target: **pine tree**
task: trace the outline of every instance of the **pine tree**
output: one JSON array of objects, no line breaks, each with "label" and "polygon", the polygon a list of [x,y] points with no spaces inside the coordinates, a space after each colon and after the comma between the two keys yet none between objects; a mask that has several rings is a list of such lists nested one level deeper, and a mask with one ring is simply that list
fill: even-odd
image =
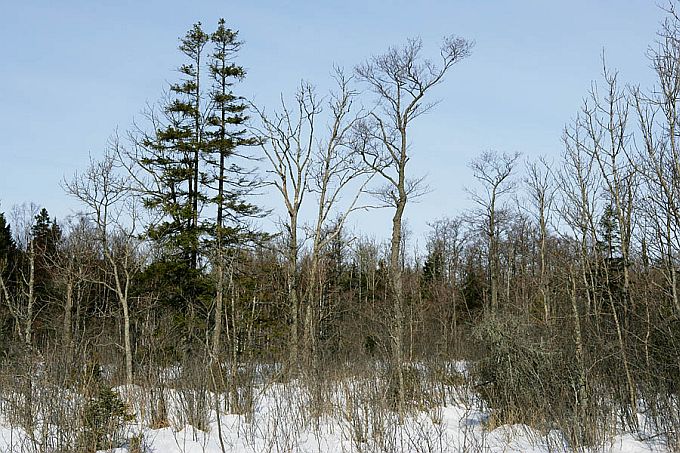
[{"label": "pine tree", "polygon": [[598,225],[598,237],[597,248],[607,261],[614,261],[620,259],[621,249],[621,236],[619,223],[613,205],[609,204],[605,208]]},{"label": "pine tree", "polygon": [[423,283],[429,283],[438,282],[442,280],[445,275],[445,263],[443,245],[439,242],[435,242],[430,248],[423,267]]},{"label": "pine tree", "polygon": [[[245,126],[247,105],[243,98],[234,94],[231,87],[245,76],[245,70],[233,62],[241,46],[237,32],[226,27],[222,18],[213,34],[204,33],[200,23],[195,24],[181,40],[179,48],[188,61],[179,67],[183,79],[170,86],[170,99],[161,106],[162,118],[151,116],[155,130],[141,141],[144,155],[137,161],[156,184],[153,190],[147,190],[145,206],[162,214],[162,220],[148,227],[148,235],[160,248],[163,256],[147,268],[144,278],[164,293],[164,300],[182,310],[187,309],[186,315],[207,309],[215,302],[214,351],[220,342],[222,303],[225,285],[224,270],[228,251],[245,242],[251,242],[260,235],[250,229],[246,219],[258,215],[260,210],[245,199],[257,184],[249,173],[237,163],[237,148],[258,143],[257,139],[250,137]],[[204,321],[213,315],[204,312],[194,317]],[[206,273],[209,269],[215,278],[213,287]]]},{"label": "pine tree", "polygon": [[0,301],[8,296],[7,292],[15,290],[13,287],[16,280],[16,268],[18,256],[16,244],[12,236],[10,225],[5,218],[4,213],[0,213]]},{"label": "pine tree", "polygon": [[[148,233],[151,238],[164,247],[167,259],[184,261],[191,270],[199,269],[202,240],[209,236],[222,247],[226,244],[252,239],[254,234],[246,228],[244,218],[258,215],[259,209],[244,199],[256,184],[250,174],[235,162],[233,158],[237,147],[257,144],[257,139],[248,135],[245,125],[247,105],[243,98],[232,93],[232,85],[245,77],[245,70],[232,61],[241,47],[237,32],[226,27],[224,19],[220,19],[217,29],[213,34],[204,33],[200,23],[195,24],[182,39],[179,48],[188,60],[178,68],[184,79],[170,86],[171,99],[161,106],[165,124],[158,124],[153,134],[148,134],[142,142],[145,153],[139,162],[158,184],[158,189],[148,193],[145,201],[147,206],[164,214],[164,220],[149,227]],[[212,42],[212,53],[207,54],[206,46]],[[202,215],[206,209],[212,214]]]},{"label": "pine tree", "polygon": [[0,212],[0,351],[4,351],[12,324],[12,317],[6,314],[6,308],[10,302],[9,292],[14,292],[13,284],[15,266],[16,246],[12,236],[10,226],[5,218],[4,213]]},{"label": "pine tree", "polygon": [[[225,287],[226,250],[241,243],[251,241],[257,236],[247,228],[244,218],[257,215],[260,211],[257,207],[245,201],[244,196],[252,189],[254,182],[248,173],[233,160],[236,148],[256,144],[257,140],[247,134],[245,127],[247,106],[242,97],[235,95],[232,91],[232,84],[243,79],[245,75],[244,69],[234,63],[233,59],[240,49],[242,43],[237,39],[238,33],[226,27],[224,19],[219,19],[217,30],[211,36],[213,51],[209,65],[209,73],[212,83],[210,99],[213,108],[208,119],[209,132],[206,140],[204,157],[210,171],[206,176],[207,182],[211,185],[215,195],[210,198],[210,203],[215,209],[215,221],[205,221],[213,246],[213,268],[215,276],[215,325],[213,331],[212,357],[217,357],[220,351],[223,307]],[[237,349],[232,349],[232,359],[236,361]]]},{"label": "pine tree", "polygon": [[35,222],[31,228],[31,237],[35,244],[35,252],[37,256],[41,256],[45,259],[55,254],[58,243],[62,236],[61,229],[56,221],[52,220],[47,210],[43,207],[35,217]]}]

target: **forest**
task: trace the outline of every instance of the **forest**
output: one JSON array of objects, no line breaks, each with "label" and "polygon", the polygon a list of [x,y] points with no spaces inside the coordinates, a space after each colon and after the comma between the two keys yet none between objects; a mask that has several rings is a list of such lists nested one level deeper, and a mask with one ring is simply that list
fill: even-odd
[{"label": "forest", "polygon": [[[503,426],[524,425],[553,451],[599,451],[617,434],[630,433],[639,441],[658,440],[662,452],[680,450],[680,230],[680,13],[671,6],[647,57],[656,79],[651,90],[624,83],[606,61],[581,106],[564,128],[560,158],[528,158],[514,152],[490,149],[466,164],[477,183],[467,191],[474,208],[433,219],[417,250],[405,224],[405,211],[428,191],[427,180],[411,171],[410,158],[421,152],[411,135],[414,125],[437,113],[439,85],[476,53],[473,39],[448,35],[428,59],[431,43],[412,38],[348,69],[333,68],[335,89],[324,94],[305,81],[277,106],[260,106],[239,94],[239,84],[247,75],[238,58],[247,49],[223,18],[209,27],[198,22],[181,37],[177,55],[177,78],[128,130],[118,132],[74,174],[65,176],[60,189],[79,203],[79,214],[55,220],[46,207],[31,203],[8,207],[0,215],[0,423],[17,435],[1,446],[16,452],[153,451],[150,430],[190,428],[194,442],[207,432],[221,451],[490,451],[484,440],[467,433],[454,443],[441,429],[443,408],[456,403],[485,414],[479,424],[484,433]],[[392,220],[383,242],[347,227],[356,213],[375,210]],[[331,419],[339,419],[347,438],[333,447],[299,440]],[[243,421],[243,444],[229,444],[224,429],[231,416]],[[256,195],[266,192],[278,207],[275,213],[258,205]],[[264,231],[260,220],[280,214],[277,231]],[[417,421],[428,414],[427,430]]]}]

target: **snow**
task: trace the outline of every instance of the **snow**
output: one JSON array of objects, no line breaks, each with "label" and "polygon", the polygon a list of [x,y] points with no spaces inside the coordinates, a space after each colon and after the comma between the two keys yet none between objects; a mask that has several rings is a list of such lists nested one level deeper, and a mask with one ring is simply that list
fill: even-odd
[{"label": "snow", "polygon": [[[489,431],[487,427],[488,414],[476,410],[467,398],[456,398],[454,402],[409,414],[401,425],[395,413],[388,411],[377,411],[368,404],[358,404],[362,382],[338,383],[329,387],[333,403],[316,417],[310,416],[307,409],[312,403],[310,395],[302,385],[292,382],[287,384],[270,384],[256,389],[256,408],[250,415],[239,415],[220,413],[220,424],[215,410],[210,410],[208,415],[209,427],[205,432],[188,425],[182,412],[181,391],[165,389],[170,426],[156,429],[148,428],[148,410],[140,388],[116,388],[136,416],[136,421],[127,426],[126,437],[141,436],[146,452],[164,453],[281,452],[403,452],[407,453],[460,451],[544,453],[568,450],[563,436],[557,429],[544,434],[524,425],[504,425]],[[659,438],[651,436],[646,440],[630,433],[621,433],[602,445],[589,451],[620,453],[668,451]],[[24,453],[39,451],[21,428],[13,427],[0,415],[0,451]],[[129,447],[124,445],[111,451],[117,453],[134,453]],[[207,394],[214,404],[216,396]]]}]

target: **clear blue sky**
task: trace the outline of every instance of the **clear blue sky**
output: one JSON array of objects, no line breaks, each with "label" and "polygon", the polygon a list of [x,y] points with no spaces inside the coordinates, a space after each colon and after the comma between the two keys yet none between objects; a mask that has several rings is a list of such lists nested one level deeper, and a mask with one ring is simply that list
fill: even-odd
[{"label": "clear blue sky", "polygon": [[[645,54],[664,15],[653,0],[586,0],[326,1],[165,1],[99,0],[63,1],[5,0],[0,3],[0,211],[8,211],[14,203],[36,202],[61,219],[79,207],[61,191],[60,180],[87,165],[88,154],[99,155],[114,129],[126,130],[147,102],[155,102],[169,82],[177,80],[174,69],[183,61],[177,49],[178,39],[197,20],[210,31],[222,16],[245,42],[238,61],[248,69],[247,80],[236,90],[263,106],[273,107],[280,93],[290,95],[302,78],[324,88],[328,86],[333,63],[347,68],[410,37],[421,36],[427,49],[435,50],[441,36],[454,33],[477,42],[471,57],[458,65],[433,95],[443,101],[433,112],[419,119],[412,137],[414,174],[428,174],[432,192],[406,212],[410,227],[418,234],[426,230],[426,222],[445,215],[457,215],[468,203],[463,187],[474,184],[465,163],[483,150],[520,151],[527,157],[559,155],[561,130],[575,114],[592,81],[598,79],[601,70],[600,57],[604,48],[609,65],[619,69],[623,80],[649,86],[654,82]],[[390,218],[384,214],[358,220],[358,228],[385,238]],[[264,197],[257,202],[275,209],[279,199]]]}]

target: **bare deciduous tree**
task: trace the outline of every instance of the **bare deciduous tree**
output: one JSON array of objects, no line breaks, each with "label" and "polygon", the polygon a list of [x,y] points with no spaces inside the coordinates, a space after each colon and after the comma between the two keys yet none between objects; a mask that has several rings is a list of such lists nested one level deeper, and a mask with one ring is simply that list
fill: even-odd
[{"label": "bare deciduous tree", "polygon": [[503,223],[502,215],[504,214],[503,197],[511,193],[515,188],[515,183],[511,177],[520,153],[509,154],[486,151],[468,164],[474,176],[482,185],[481,191],[477,192],[470,190],[469,192],[474,202],[480,206],[477,214],[482,220],[482,229],[488,240],[488,267],[491,298],[491,309],[498,310],[498,300],[500,271],[499,266],[499,236]]},{"label": "bare deciduous tree", "polygon": [[[631,251],[635,211],[634,204],[637,198],[638,174],[633,163],[632,151],[630,147],[631,133],[628,128],[629,102],[628,96],[619,86],[616,73],[608,70],[603,60],[604,93],[598,91],[598,85],[594,84],[571,130],[566,131],[568,143],[593,164],[592,169],[598,172],[605,206],[598,227],[612,231],[600,231],[591,223],[590,228],[596,244],[605,240],[607,249],[603,265],[599,267],[604,279],[605,297],[610,309],[616,329],[619,350],[626,378],[631,415],[630,420],[634,427],[637,423],[637,390],[626,346],[626,314],[632,307],[630,283]],[[615,275],[618,271],[619,261],[623,276],[621,301],[613,292],[617,285]],[[614,256],[612,236],[618,236],[618,256]],[[580,190],[585,193],[592,191],[592,187],[584,186]],[[599,232],[609,237],[596,237]]]},{"label": "bare deciduous tree", "polygon": [[111,140],[110,147],[100,161],[91,159],[89,167],[81,174],[75,174],[70,181],[64,181],[63,185],[68,194],[80,200],[87,208],[86,214],[96,226],[99,244],[104,258],[108,266],[107,270],[112,278],[100,282],[114,292],[122,309],[123,318],[124,346],[127,384],[131,385],[133,381],[133,364],[130,325],[130,292],[134,276],[140,271],[142,263],[139,256],[141,242],[137,239],[138,211],[134,198],[130,198],[131,190],[128,179],[119,172],[120,164],[118,160],[120,144],[116,136]]},{"label": "bare deciduous tree", "polygon": [[375,96],[377,107],[366,121],[362,122],[361,133],[369,146],[362,147],[362,158],[383,178],[384,186],[375,193],[386,205],[394,209],[390,245],[390,266],[393,306],[392,358],[395,376],[398,383],[398,408],[401,417],[404,413],[403,334],[401,253],[403,216],[408,201],[423,193],[422,179],[413,178],[407,171],[407,164],[410,159],[410,132],[413,121],[433,108],[437,104],[426,97],[432,89],[443,81],[446,74],[455,64],[470,55],[473,43],[465,39],[451,36],[444,39],[440,49],[440,62],[435,63],[421,55],[422,43],[421,39],[410,39],[404,47],[392,47],[384,54],[375,56],[355,68],[358,78],[368,86]]},{"label": "bare deciduous tree", "polygon": [[286,280],[288,304],[290,305],[289,360],[290,371],[296,374],[299,361],[299,318],[300,314],[299,275],[298,263],[301,246],[299,237],[299,218],[303,200],[308,191],[310,170],[314,143],[315,122],[321,108],[311,85],[303,83],[296,94],[297,111],[292,113],[281,98],[282,110],[270,117],[262,110],[254,106],[261,119],[262,129],[257,131],[259,136],[263,138],[262,149],[271,167],[268,171],[275,178],[272,183],[282,197],[288,219],[284,223],[286,231],[286,251],[287,271]]},{"label": "bare deciduous tree", "polygon": [[556,189],[550,163],[544,158],[540,158],[535,162],[527,162],[527,174],[525,181],[528,188],[530,201],[533,208],[535,217],[539,227],[540,279],[539,285],[543,304],[545,320],[546,324],[550,319],[550,298],[548,284],[547,259],[547,250],[548,228],[551,218]]},{"label": "bare deciduous tree", "polygon": [[[269,172],[274,176],[273,184],[282,197],[287,215],[285,226],[287,234],[287,293],[291,319],[289,353],[290,366],[297,367],[299,362],[299,349],[300,317],[304,307],[304,348],[308,359],[313,353],[315,308],[313,299],[315,294],[314,289],[318,276],[321,251],[336,238],[350,213],[360,208],[358,200],[372,174],[372,169],[366,167],[353,151],[356,144],[352,139],[353,128],[363,114],[354,107],[356,92],[351,89],[351,78],[347,78],[341,70],[336,68],[335,75],[337,90],[331,93],[328,106],[330,112],[327,130],[321,132],[317,125],[323,112],[323,103],[310,84],[303,83],[296,96],[296,110],[291,112],[282,99],[282,111],[269,118],[263,110],[258,110],[263,127],[258,132],[263,139],[262,148],[270,166]],[[317,195],[316,216],[311,231],[312,242],[310,271],[306,294],[301,293],[299,270],[299,257],[304,239],[300,237],[300,213],[305,199],[311,192]],[[329,231],[331,216],[337,213],[337,220]],[[343,195],[348,195],[348,200],[340,207]]]}]

